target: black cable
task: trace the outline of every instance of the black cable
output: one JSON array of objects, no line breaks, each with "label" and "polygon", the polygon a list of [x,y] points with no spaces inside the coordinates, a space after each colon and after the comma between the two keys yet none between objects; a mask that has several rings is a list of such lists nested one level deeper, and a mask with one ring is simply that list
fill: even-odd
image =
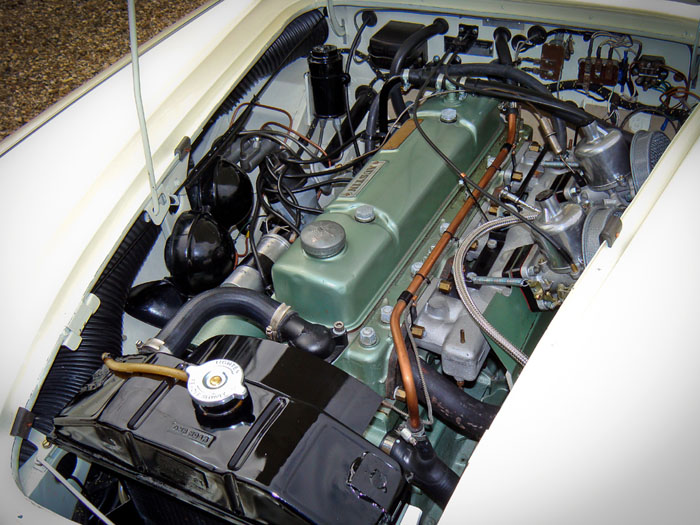
[{"label": "black cable", "polygon": [[[279,174],[277,180],[277,185],[276,192],[281,202],[301,212],[301,211],[317,215],[323,213],[323,210],[318,208],[310,208],[299,204],[298,201],[292,192],[285,186],[282,183],[285,174]],[[287,190],[293,201],[287,201],[282,192],[283,189]],[[299,220],[300,218],[300,214],[298,214]],[[299,227],[300,220],[297,225]]]},{"label": "black cable", "polygon": [[287,163],[298,165],[309,165],[331,161],[341,155],[344,150],[352,144],[354,139],[358,139],[362,137],[364,133],[364,131],[355,134],[343,142],[335,149],[327,151],[328,155],[324,155],[320,156],[315,159],[301,159],[295,160],[289,159]]},{"label": "black cable", "polygon": [[320,188],[325,186],[337,184],[346,184],[352,181],[352,178],[339,178],[335,179],[331,179],[303,186],[303,187],[291,190],[292,193],[301,193],[307,190]]},{"label": "black cable", "polygon": [[[631,111],[636,110],[652,112],[668,119],[681,121],[688,117],[688,110],[679,109],[671,109],[663,110],[659,107],[651,106],[627,100],[607,87],[599,84],[589,84],[588,91],[595,93],[607,101],[609,100],[611,105]],[[546,86],[551,92],[575,90],[579,90],[584,86],[575,79],[572,79],[559,82],[552,82]]]},{"label": "black cable", "polygon": [[654,114],[666,118],[677,134],[679,128],[674,122],[675,119],[673,119],[663,111],[656,108],[650,107],[644,107],[642,108],[638,108],[631,111],[626,115],[618,126],[621,129],[625,129],[624,128],[632,117],[636,114],[644,112]]},{"label": "black cable", "polygon": [[[349,54],[346,62],[344,74],[348,80],[345,86],[346,94],[345,101],[346,117],[351,131],[354,130],[352,122],[349,101],[349,72],[353,57],[361,40],[362,33],[367,26],[370,20],[363,16],[363,21],[355,36],[351,45]],[[356,156],[361,154],[355,136],[353,136],[353,144]]]},{"label": "black cable", "polygon": [[545,144],[540,151],[534,162],[532,166],[525,177],[522,181],[519,187],[517,192],[514,193],[518,198],[522,198],[528,185],[530,181],[533,177],[539,167],[545,156],[548,151],[549,145]]},{"label": "black cable", "polygon": [[[317,126],[319,121],[318,117],[314,116],[314,117],[307,131],[306,136],[309,140],[312,138]],[[304,149],[303,148],[299,148],[296,153],[296,156],[300,158],[303,153]]]},{"label": "black cable", "polygon": [[[264,210],[268,213],[268,215],[276,217],[280,221],[287,226],[298,235],[300,232],[298,225],[301,221],[295,221],[293,224],[289,219],[273,208],[271,204],[265,201],[265,199],[261,198],[261,205]],[[263,187],[262,192],[263,196],[266,191],[274,191],[273,188],[264,189]],[[293,214],[287,210],[291,215]]]},{"label": "black cable", "polygon": [[[285,131],[281,131],[269,129],[262,130],[257,130],[243,131],[239,134],[242,136],[257,136],[266,138],[275,142],[284,147],[296,156],[296,154],[289,145],[285,144],[283,140],[277,140],[277,137],[282,137],[290,140],[303,149],[309,156],[314,157],[314,156],[307,145],[303,144],[303,142],[292,134]],[[316,162],[323,162],[323,160],[318,160],[318,156]]]},{"label": "black cable", "polygon": [[[411,109],[412,117],[416,128],[427,143],[442,159],[448,167],[454,171],[458,177],[461,177],[462,172],[450,158],[440,150],[428,136],[423,129],[421,124],[417,116],[418,108],[430,80],[429,76],[420,87],[416,101]],[[479,204],[478,200],[472,191],[465,186],[465,190],[467,194],[467,201],[469,198],[473,199],[475,205],[485,221],[489,220]],[[446,52],[441,59],[439,64],[440,66],[448,55]]]},{"label": "black cable", "polygon": [[[289,50],[271,73],[265,82],[251,98],[249,105],[244,109],[241,115],[229,128],[224,134],[217,139],[209,150],[204,156],[189,172],[184,185],[188,188],[195,184],[200,174],[206,170],[219,151],[228,147],[229,145],[244,127],[248,121],[255,105],[259,100],[269,85],[286,65],[288,60],[297,52],[300,47],[308,41],[308,35],[312,35],[318,26],[322,23],[327,23],[325,16],[320,16],[319,18],[309,30],[307,37],[302,38]],[[202,135],[201,133],[198,140]]]},{"label": "black cable", "polygon": [[468,79],[463,83],[456,79],[448,77],[453,84],[465,91],[485,96],[518,102],[527,102],[547,111],[552,114],[558,116],[576,126],[584,126],[598,119],[575,104],[539,94],[530,90],[493,81],[487,81],[476,79]]},{"label": "black cable", "polygon": [[[575,264],[570,255],[562,248],[560,244],[541,228],[526,218],[521,214],[498,199],[484,188],[482,188],[468,177],[463,177],[462,180],[476,191],[478,191],[494,204],[502,208],[520,220],[530,228],[538,233],[558,251],[569,265],[574,266]],[[428,144],[445,162],[450,167],[457,172],[461,178],[461,171],[457,167],[424,132],[417,117],[417,107],[427,85],[428,81],[426,81],[420,92],[413,110],[413,117],[416,128]],[[477,201],[477,207],[480,208]],[[474,198],[473,194],[470,195]]]},{"label": "black cable", "polygon": [[[327,175],[346,171],[351,167],[362,162],[380,149],[376,148],[357,157],[343,164],[324,170],[312,173],[301,175],[287,175],[287,178],[306,178]],[[283,159],[283,162],[293,164],[297,164],[293,162],[289,162],[289,159]]]},{"label": "black cable", "polygon": [[262,269],[258,253],[254,236],[257,227],[257,223],[261,205],[262,193],[259,187],[262,183],[262,177],[258,177],[256,181],[256,196],[255,203],[248,230],[249,240],[253,257],[255,263],[255,267],[261,278],[264,287],[266,290],[269,284],[266,278],[265,273]]}]

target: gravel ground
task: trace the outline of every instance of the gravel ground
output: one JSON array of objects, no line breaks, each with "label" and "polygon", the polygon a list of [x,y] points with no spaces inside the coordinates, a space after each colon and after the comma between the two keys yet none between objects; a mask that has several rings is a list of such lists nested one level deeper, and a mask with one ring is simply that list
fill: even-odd
[{"label": "gravel ground", "polygon": [[[0,11],[0,70],[2,77],[0,84],[0,141],[4,138],[82,84],[129,53],[127,0],[2,0]],[[141,44],[209,0],[136,0],[137,31]]]}]

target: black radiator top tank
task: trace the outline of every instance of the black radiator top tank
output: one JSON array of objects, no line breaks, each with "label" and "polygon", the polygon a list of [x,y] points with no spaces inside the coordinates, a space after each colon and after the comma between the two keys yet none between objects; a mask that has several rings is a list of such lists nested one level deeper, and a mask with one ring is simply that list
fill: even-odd
[{"label": "black radiator top tank", "polygon": [[[246,337],[220,336],[203,343],[188,360],[192,365],[219,359],[234,361],[242,368],[247,396],[231,410],[227,419],[208,418],[200,406],[195,406],[185,383],[153,376],[120,376],[102,368],[55,420],[53,439],[58,445],[144,485],[150,486],[224,519],[258,523],[378,523],[392,519],[406,486],[399,467],[392,459],[361,436],[379,406],[381,397],[351,376],[316,357],[278,343]],[[184,368],[189,364],[168,354],[156,354],[125,357],[124,360]]]}]

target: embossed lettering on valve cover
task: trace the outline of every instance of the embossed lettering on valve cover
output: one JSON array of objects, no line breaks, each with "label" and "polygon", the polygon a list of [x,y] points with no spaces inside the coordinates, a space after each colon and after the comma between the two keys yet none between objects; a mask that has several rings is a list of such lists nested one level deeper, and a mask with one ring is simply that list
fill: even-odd
[{"label": "embossed lettering on valve cover", "polygon": [[355,198],[359,193],[368,183],[372,178],[388,161],[374,161],[369,163],[343,191],[338,197]]}]

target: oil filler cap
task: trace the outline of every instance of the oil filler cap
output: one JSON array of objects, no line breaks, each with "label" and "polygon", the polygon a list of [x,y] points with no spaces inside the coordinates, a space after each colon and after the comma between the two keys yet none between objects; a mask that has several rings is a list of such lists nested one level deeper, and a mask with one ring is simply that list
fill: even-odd
[{"label": "oil filler cap", "polygon": [[203,407],[219,407],[247,397],[247,390],[243,383],[244,375],[242,368],[234,361],[223,359],[216,359],[200,365],[187,367],[186,371],[189,377],[187,385],[188,391],[196,405]]},{"label": "oil filler cap", "polygon": [[323,259],[331,257],[341,252],[345,246],[346,242],[346,234],[344,228],[339,224],[333,221],[325,220],[318,220],[306,226],[301,233],[301,244],[304,252],[313,257]]}]

